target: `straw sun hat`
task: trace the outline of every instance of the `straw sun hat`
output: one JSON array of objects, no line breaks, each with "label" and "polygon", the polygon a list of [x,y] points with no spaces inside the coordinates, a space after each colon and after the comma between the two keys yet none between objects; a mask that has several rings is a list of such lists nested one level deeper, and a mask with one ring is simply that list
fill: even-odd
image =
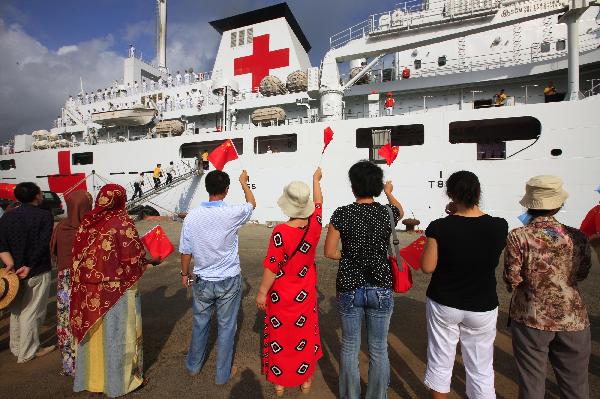
[{"label": "straw sun hat", "polygon": [[298,181],[293,181],[283,188],[283,193],[277,203],[285,215],[291,218],[307,218],[313,214],[315,207],[310,197],[310,189],[305,183]]},{"label": "straw sun hat", "polygon": [[18,291],[19,285],[19,280],[17,275],[13,272],[9,272],[4,268],[0,268],[0,310],[7,308],[16,296]]},{"label": "straw sun hat", "polygon": [[568,193],[563,188],[563,182],[559,177],[548,175],[541,175],[531,178],[526,184],[526,193],[519,203],[524,207],[528,209],[543,210],[552,210],[561,208],[568,197]]}]

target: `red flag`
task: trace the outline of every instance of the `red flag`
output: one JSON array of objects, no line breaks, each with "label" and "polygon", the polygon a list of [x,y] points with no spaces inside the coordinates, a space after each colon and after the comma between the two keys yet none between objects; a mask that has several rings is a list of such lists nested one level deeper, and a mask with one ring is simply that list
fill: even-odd
[{"label": "red flag", "polygon": [[0,198],[12,200],[16,200],[16,198],[14,195],[14,190],[16,186],[15,184],[1,183],[0,184]]},{"label": "red flag", "polygon": [[145,235],[141,238],[141,240],[147,248],[152,258],[159,257],[162,261],[166,258],[174,251],[174,247],[162,228],[160,226],[156,226]]},{"label": "red flag", "polygon": [[417,270],[421,268],[420,258],[423,252],[426,240],[426,236],[420,236],[419,238],[410,244],[406,247],[400,249],[400,255],[413,269]]},{"label": "red flag", "polygon": [[383,146],[378,150],[378,154],[385,159],[388,166],[390,166],[396,158],[398,154],[399,150],[399,146],[393,146],[389,143]]},{"label": "red flag", "polygon": [[220,145],[214,150],[209,154],[208,159],[213,165],[217,170],[223,170],[224,165],[228,162],[239,158],[236,150],[234,144],[231,139],[227,139],[224,143]]},{"label": "red flag", "polygon": [[333,139],[334,134],[333,130],[329,127],[326,127],[324,131],[324,147],[322,152],[323,154],[328,145]]}]

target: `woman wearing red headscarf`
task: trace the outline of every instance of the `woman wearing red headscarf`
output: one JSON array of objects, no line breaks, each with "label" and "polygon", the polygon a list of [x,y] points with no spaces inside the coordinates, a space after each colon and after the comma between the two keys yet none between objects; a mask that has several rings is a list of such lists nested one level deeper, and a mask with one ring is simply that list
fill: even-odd
[{"label": "woman wearing red headscarf", "polygon": [[158,264],[158,260],[150,261],[145,258],[145,252],[134,224],[125,210],[126,190],[117,184],[108,184],[101,189],[96,200],[95,209],[84,217],[75,237],[73,252],[71,305],[70,309],[72,334],[77,347],[76,354],[74,391],[102,392],[111,397],[121,396],[138,388],[143,383],[141,316],[141,304],[137,284],[149,263]]},{"label": "woman wearing red headscarf", "polygon": [[58,343],[62,357],[62,374],[72,376],[74,372],[75,360],[75,349],[73,345],[70,324],[70,307],[71,279],[70,270],[73,262],[72,251],[76,233],[85,214],[92,210],[93,198],[89,193],[82,190],[72,192],[66,199],[67,211],[67,218],[58,223],[54,229],[50,244],[51,254],[54,259],[58,269],[57,282],[57,331]]}]

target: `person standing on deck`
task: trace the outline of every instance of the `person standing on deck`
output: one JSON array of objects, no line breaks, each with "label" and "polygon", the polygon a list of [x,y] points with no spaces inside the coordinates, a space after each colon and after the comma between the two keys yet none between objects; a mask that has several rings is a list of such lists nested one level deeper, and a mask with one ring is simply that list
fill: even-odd
[{"label": "person standing on deck", "polygon": [[[242,284],[240,262],[238,251],[238,230],[249,220],[256,205],[254,196],[248,185],[248,176],[246,170],[242,171],[239,180],[245,196],[245,203],[240,205],[229,205],[223,202],[229,191],[230,181],[228,174],[222,171],[216,170],[207,174],[205,181],[206,190],[209,194],[209,201],[192,210],[184,220],[180,241],[182,283],[185,288],[193,286],[193,324],[191,341],[185,364],[189,374],[194,375],[198,374],[205,362],[212,314],[215,308],[218,322],[216,373],[215,383],[221,385],[227,383],[237,371],[232,365],[238,313],[242,294]],[[189,265],[193,256],[195,263],[192,272]],[[214,227],[206,229],[209,224]]]},{"label": "person standing on deck", "polygon": [[160,163],[154,168],[153,173],[153,180],[155,185],[154,188],[157,189],[160,187],[160,183],[161,183],[160,179],[162,176],[161,168],[161,164]]},{"label": "person standing on deck", "polygon": [[202,167],[204,171],[210,170],[209,169],[209,159],[208,161],[209,154],[207,150],[204,150],[202,153],[201,157],[202,161]]},{"label": "person standing on deck", "polygon": [[384,105],[386,116],[392,116],[393,114],[393,110],[395,103],[395,101],[393,97],[391,92],[387,92],[387,98],[384,104]]}]

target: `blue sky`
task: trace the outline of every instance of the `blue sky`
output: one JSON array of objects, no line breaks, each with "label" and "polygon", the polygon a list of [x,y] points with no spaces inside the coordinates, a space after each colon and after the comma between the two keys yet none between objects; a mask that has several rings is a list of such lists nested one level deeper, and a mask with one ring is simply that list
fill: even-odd
[{"label": "blue sky", "polygon": [[[28,133],[37,129],[47,129],[68,95],[78,91],[80,75],[89,89],[103,87],[122,77],[121,57],[126,54],[129,43],[134,43],[138,52],[142,53],[145,59],[153,59],[155,55],[155,0],[0,0],[0,103],[9,105],[0,109],[0,142],[17,133]],[[167,62],[172,69],[192,67],[196,70],[211,70],[218,43],[218,34],[208,25],[210,21],[278,3],[281,1],[236,0],[168,0],[168,23]],[[327,50],[330,36],[365,19],[371,14],[392,9],[396,1],[384,0],[365,2],[342,0],[289,0],[288,4],[312,46],[310,57],[313,65],[318,65]]]}]

